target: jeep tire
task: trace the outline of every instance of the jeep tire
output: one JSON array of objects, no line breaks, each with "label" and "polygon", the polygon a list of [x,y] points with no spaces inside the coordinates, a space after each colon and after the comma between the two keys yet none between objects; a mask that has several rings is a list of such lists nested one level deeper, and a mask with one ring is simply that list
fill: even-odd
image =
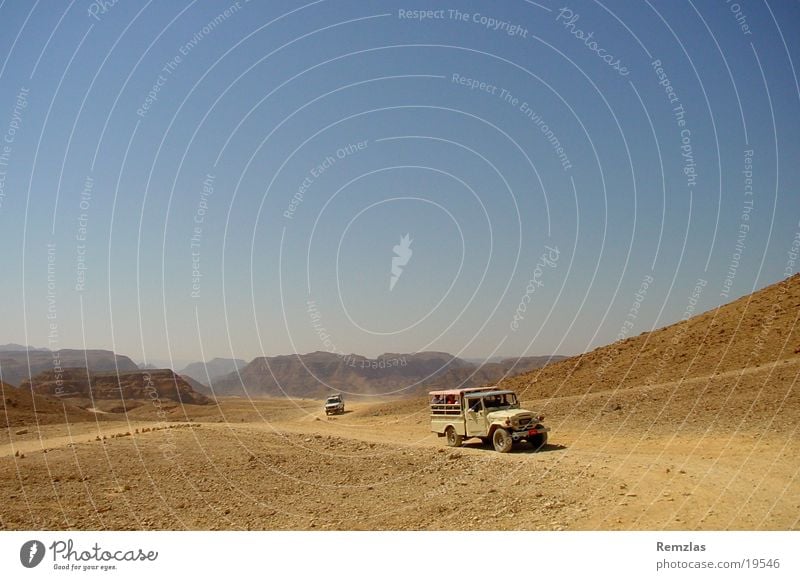
[{"label": "jeep tire", "polygon": [[510,433],[506,430],[502,428],[497,428],[492,437],[493,446],[495,450],[501,453],[506,453],[510,451],[513,445],[513,440]]},{"label": "jeep tire", "polygon": [[[539,451],[546,445],[548,438],[547,432],[543,432],[533,436],[528,437],[528,442],[535,450]],[[544,427],[538,423],[535,427],[537,429],[541,429]]]},{"label": "jeep tire", "polygon": [[448,426],[445,431],[447,445],[451,447],[459,447],[462,445],[463,439],[462,435],[457,434],[453,426]]}]

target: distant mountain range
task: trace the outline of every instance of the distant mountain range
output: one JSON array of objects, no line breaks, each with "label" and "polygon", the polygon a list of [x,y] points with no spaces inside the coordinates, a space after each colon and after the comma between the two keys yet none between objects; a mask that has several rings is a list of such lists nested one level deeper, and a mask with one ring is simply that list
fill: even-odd
[{"label": "distant mountain range", "polygon": [[28,350],[33,351],[45,351],[49,352],[50,349],[46,348],[41,348],[29,346],[22,345],[14,343],[7,343],[9,344],[0,345],[0,352],[17,351],[24,351]]},{"label": "distant mountain range", "polygon": [[426,352],[411,354],[387,353],[372,359],[357,355],[340,355],[318,351],[307,354],[256,358],[237,373],[232,373],[210,382],[215,394],[256,397],[286,396],[316,398],[323,397],[333,391],[359,395],[379,395],[406,396],[415,395],[434,388],[450,388],[476,386],[498,381],[509,373],[519,373],[542,367],[546,364],[564,358],[559,356],[525,357],[518,359],[505,359],[498,363],[474,364],[444,352]]},{"label": "distant mountain range", "polygon": [[[549,356],[495,359],[490,362],[471,362],[444,352],[426,352],[410,354],[386,353],[373,359],[357,355],[342,356],[320,351],[308,354],[259,357],[248,363],[241,359],[215,358],[209,361],[191,363],[173,377],[161,377],[164,383],[175,382],[172,391],[177,400],[192,402],[195,394],[203,395],[264,397],[285,396],[308,398],[323,397],[334,391],[359,395],[413,396],[433,388],[454,388],[460,386],[475,386],[495,382],[508,375],[529,371],[564,358],[560,356]],[[88,350],[64,349],[57,351],[28,348],[22,345],[11,344],[0,347],[0,377],[8,385],[33,385],[36,393],[50,396],[57,372],[62,371],[63,381],[76,391],[88,396],[90,379],[93,391],[100,392],[113,382],[110,377],[118,373],[126,378],[116,383],[127,385],[128,396],[140,395],[142,375],[146,372],[162,373],[148,365],[142,369],[129,357],[106,350]]]},{"label": "distant mountain range", "polygon": [[220,358],[215,358],[207,362],[195,362],[188,365],[179,372],[181,375],[190,377],[196,381],[206,384],[220,378],[246,366],[247,362],[242,359]]},{"label": "distant mountain range", "polygon": [[6,384],[19,385],[25,380],[35,376],[44,371],[53,371],[57,366],[63,369],[76,368],[97,372],[116,371],[123,372],[139,370],[137,365],[129,357],[106,350],[90,350],[62,349],[57,351],[41,350],[26,350],[23,345],[21,350],[0,350],[0,374],[2,379]]}]

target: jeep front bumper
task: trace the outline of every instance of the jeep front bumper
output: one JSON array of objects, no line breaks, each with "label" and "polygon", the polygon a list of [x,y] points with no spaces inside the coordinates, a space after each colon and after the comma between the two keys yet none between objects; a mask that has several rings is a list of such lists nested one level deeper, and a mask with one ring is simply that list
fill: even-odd
[{"label": "jeep front bumper", "polygon": [[549,432],[551,428],[543,427],[535,428],[511,432],[512,439],[516,441],[541,434]]}]

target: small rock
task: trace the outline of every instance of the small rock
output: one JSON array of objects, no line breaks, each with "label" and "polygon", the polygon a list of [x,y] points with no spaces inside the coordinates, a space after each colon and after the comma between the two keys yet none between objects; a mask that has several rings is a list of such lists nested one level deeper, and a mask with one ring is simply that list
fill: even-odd
[{"label": "small rock", "polygon": [[17,435],[23,435],[28,433],[28,429],[21,429],[17,431],[14,433]]}]

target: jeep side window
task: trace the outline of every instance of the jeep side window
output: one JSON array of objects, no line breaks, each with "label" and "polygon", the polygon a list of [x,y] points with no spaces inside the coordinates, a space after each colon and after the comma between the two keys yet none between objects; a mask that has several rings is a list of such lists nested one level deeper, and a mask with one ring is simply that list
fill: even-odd
[{"label": "jeep side window", "polygon": [[475,399],[473,403],[471,405],[469,410],[475,412],[479,412],[481,409],[481,400],[479,399]]}]

